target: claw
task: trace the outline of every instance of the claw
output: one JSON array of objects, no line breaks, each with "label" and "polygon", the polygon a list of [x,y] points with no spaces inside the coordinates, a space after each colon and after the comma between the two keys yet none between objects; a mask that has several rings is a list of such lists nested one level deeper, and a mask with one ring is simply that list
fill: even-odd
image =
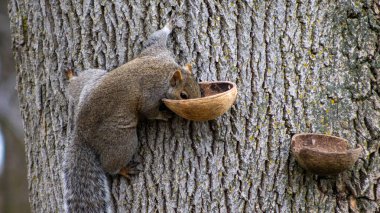
[{"label": "claw", "polygon": [[131,161],[128,165],[120,169],[119,174],[120,175],[128,179],[132,178],[130,177],[133,176],[138,175],[143,170],[140,167],[141,164],[140,163],[135,161]]}]

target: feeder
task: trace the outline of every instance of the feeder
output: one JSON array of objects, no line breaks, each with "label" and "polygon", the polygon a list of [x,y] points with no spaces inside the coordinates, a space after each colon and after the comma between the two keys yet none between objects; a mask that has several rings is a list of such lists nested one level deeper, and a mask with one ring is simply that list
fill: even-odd
[{"label": "feeder", "polygon": [[189,120],[200,121],[205,121],[214,119],[219,116],[223,114],[232,106],[236,99],[237,93],[237,88],[236,84],[231,82],[225,81],[217,81],[215,82],[203,82],[199,83],[200,88],[202,97],[200,98],[181,100],[163,99],[163,103],[172,111],[178,115],[184,118]]},{"label": "feeder", "polygon": [[339,173],[352,167],[359,157],[363,148],[349,149],[348,145],[348,141],[342,138],[338,137],[325,135],[321,134],[303,133],[294,135],[292,139],[292,152],[300,166],[309,171],[316,174],[323,175],[336,175]]}]

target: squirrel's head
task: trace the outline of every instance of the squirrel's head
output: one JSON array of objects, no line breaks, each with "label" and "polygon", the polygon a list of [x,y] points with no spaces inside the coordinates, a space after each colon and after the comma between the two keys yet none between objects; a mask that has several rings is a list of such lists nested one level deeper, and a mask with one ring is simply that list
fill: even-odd
[{"label": "squirrel's head", "polygon": [[172,75],[170,81],[170,88],[167,94],[167,98],[170,99],[177,99],[175,100],[186,99],[197,98],[201,97],[201,95],[200,88],[198,84],[191,73],[192,69],[190,63],[185,66],[175,71]]}]

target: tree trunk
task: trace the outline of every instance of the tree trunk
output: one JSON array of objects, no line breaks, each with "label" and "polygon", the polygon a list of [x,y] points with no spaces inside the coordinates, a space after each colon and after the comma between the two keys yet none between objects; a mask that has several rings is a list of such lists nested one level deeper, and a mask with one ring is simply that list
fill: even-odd
[{"label": "tree trunk", "polygon": [[[94,1],[23,1],[11,0],[9,4],[14,52],[18,70],[17,86],[26,136],[26,150],[31,207],[36,212],[62,212],[62,188],[60,176],[66,137],[73,120],[68,117],[67,82],[63,71],[72,67],[78,72],[89,68],[114,69],[136,56],[142,48],[142,42],[150,33],[165,25],[170,11],[176,11],[181,24],[173,32],[169,45],[180,64],[192,62],[199,81],[224,80],[236,82],[239,91],[236,103],[229,112],[215,120],[207,122],[191,122],[177,117],[168,122],[150,121],[139,124],[140,157],[144,167],[143,173],[129,181],[119,177],[111,180],[113,200],[120,213],[129,210],[133,212],[261,212],[266,211],[289,212],[344,212],[353,211],[380,212],[380,47],[380,26],[379,5],[371,1],[281,1],[247,2],[243,1],[220,3],[212,1],[187,1],[183,4],[175,1]],[[311,174],[300,168],[290,153],[291,136],[301,132],[311,132],[332,134],[346,138],[352,147],[362,145],[365,151],[353,168],[335,177],[324,177]]]},{"label": "tree trunk", "polygon": [[25,158],[24,139],[23,141],[24,134],[21,120],[21,116],[18,105],[17,92],[15,89],[16,75],[12,52],[11,37],[10,33],[8,12],[7,7],[8,1],[0,0],[0,86],[0,212],[13,213],[11,212],[24,213],[30,212],[29,208]]}]

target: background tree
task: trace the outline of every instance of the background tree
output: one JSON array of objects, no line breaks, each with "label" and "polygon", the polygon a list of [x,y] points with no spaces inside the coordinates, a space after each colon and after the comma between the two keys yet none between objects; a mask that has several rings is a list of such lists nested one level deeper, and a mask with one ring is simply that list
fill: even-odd
[{"label": "background tree", "polygon": [[15,65],[13,60],[9,21],[7,5],[8,1],[4,0],[0,0],[0,212],[13,213],[19,213],[28,212],[29,208],[27,183],[26,176],[26,169],[24,143],[23,139],[24,135],[21,119],[20,111],[18,106],[17,91],[15,90],[16,78]]},{"label": "background tree", "polygon": [[[136,56],[148,34],[163,26],[167,20],[169,11],[177,10],[181,25],[173,33],[170,46],[180,63],[192,62],[198,80],[228,80],[238,83],[239,94],[235,105],[229,112],[216,120],[207,122],[191,122],[177,117],[168,123],[156,121],[143,122],[139,128],[140,152],[144,170],[139,176],[128,181],[123,178],[111,179],[113,198],[118,210],[174,212],[249,211],[278,211],[282,212],[315,211],[338,212],[359,211],[380,212],[380,102],[379,5],[371,1],[248,1],[186,1],[180,11],[177,1],[60,1],[27,1],[11,0],[9,4],[14,52],[18,74],[17,86],[26,136],[26,151],[31,207],[35,212],[51,212],[62,211],[62,191],[60,173],[67,132],[72,121],[68,116],[65,70],[70,67],[79,72],[88,68],[99,68],[111,70]],[[316,132],[332,134],[347,138],[352,146],[363,145],[365,152],[353,169],[333,178],[312,175],[300,168],[290,154],[291,135],[300,132]]]}]

